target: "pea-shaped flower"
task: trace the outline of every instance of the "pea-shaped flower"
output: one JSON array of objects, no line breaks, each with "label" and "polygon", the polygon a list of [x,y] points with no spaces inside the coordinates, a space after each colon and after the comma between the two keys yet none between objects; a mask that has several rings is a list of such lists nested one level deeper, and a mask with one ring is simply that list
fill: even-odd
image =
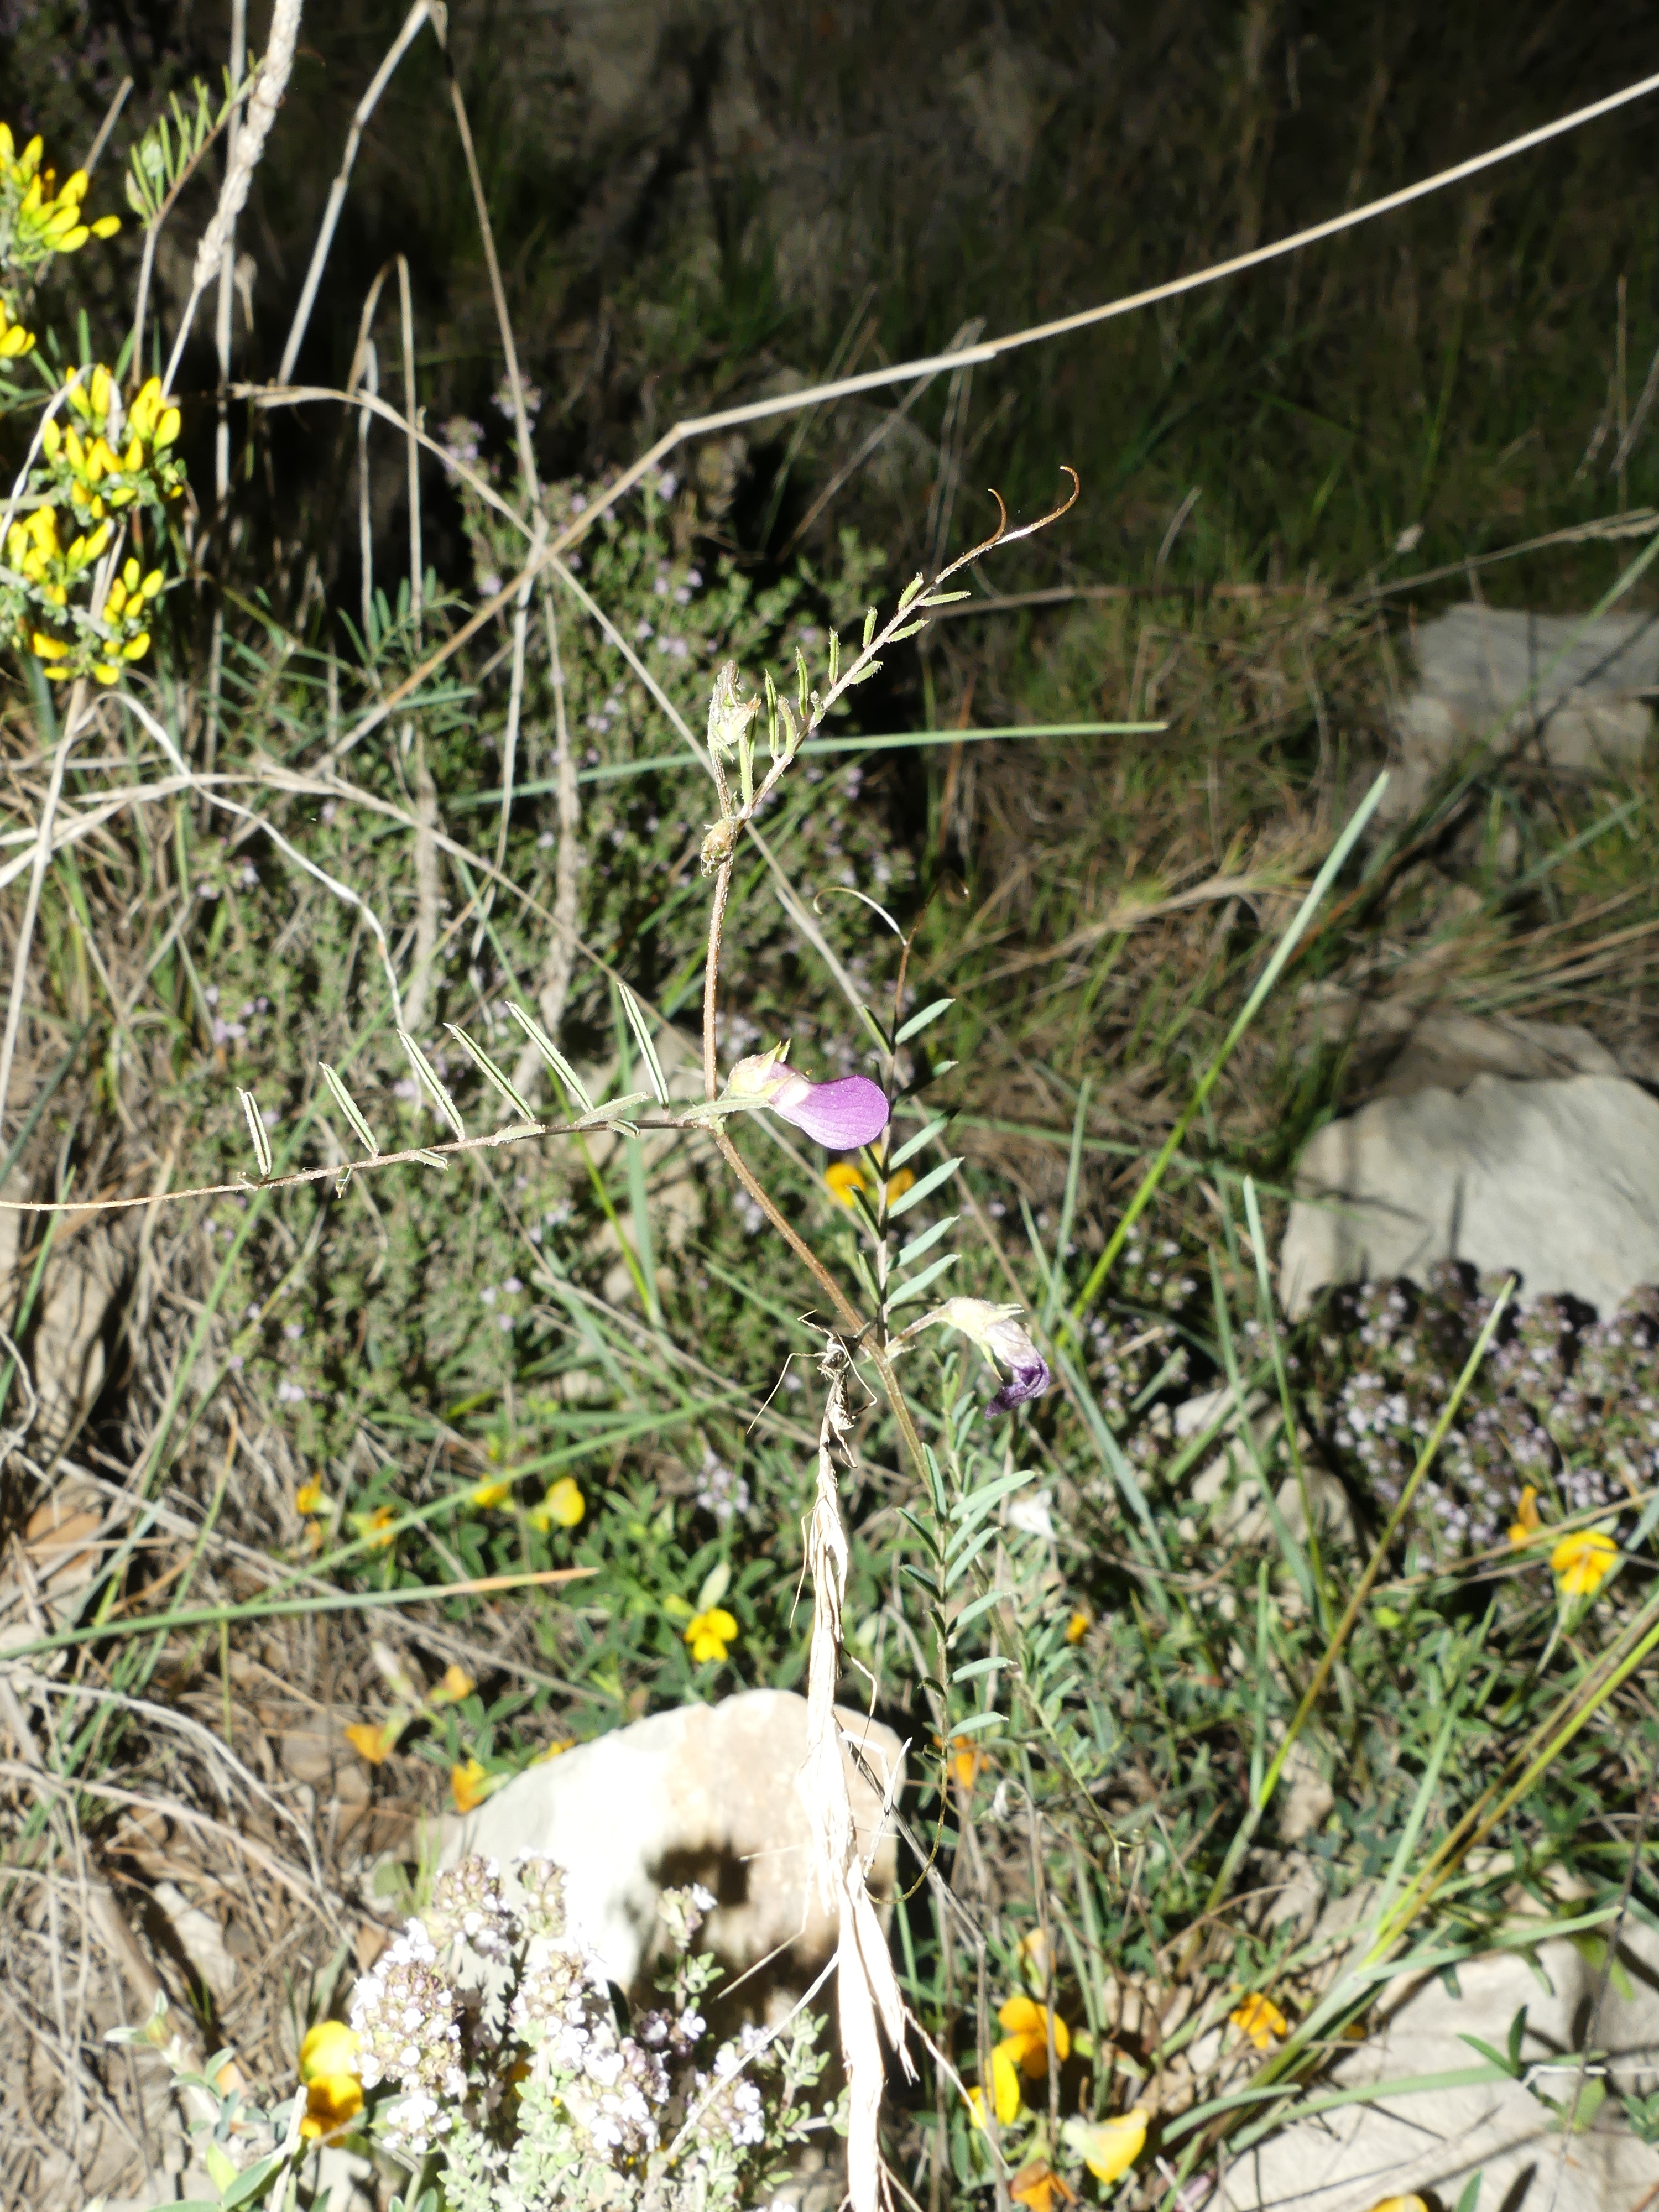
[{"label": "pea-shaped flower", "polygon": [[813,1139],[831,1151],[851,1152],[872,1143],[886,1127],[890,1115],[890,1104],[880,1086],[868,1077],[854,1076],[815,1084],[785,1065],[786,1043],[764,1053],[738,1061],[731,1071],[725,1097],[735,1104],[764,1107],[804,1130]]},{"label": "pea-shaped flower", "polygon": [[955,1328],[969,1337],[1008,1376],[984,1410],[987,1419],[1043,1395],[1052,1385],[1052,1373],[1024,1327],[1015,1319],[1022,1309],[968,1297],[951,1297],[904,1330],[899,1342],[910,1340],[923,1329],[939,1323]]}]

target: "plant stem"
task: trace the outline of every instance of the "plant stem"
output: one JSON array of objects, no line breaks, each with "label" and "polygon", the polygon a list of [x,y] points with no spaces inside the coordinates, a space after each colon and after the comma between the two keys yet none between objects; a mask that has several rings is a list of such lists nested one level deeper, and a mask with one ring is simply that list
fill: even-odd
[{"label": "plant stem", "polygon": [[717,871],[710,910],[703,994],[703,1073],[706,1099],[714,1101],[719,1088],[715,1043],[718,978],[724,919],[735,859],[728,857]]}]

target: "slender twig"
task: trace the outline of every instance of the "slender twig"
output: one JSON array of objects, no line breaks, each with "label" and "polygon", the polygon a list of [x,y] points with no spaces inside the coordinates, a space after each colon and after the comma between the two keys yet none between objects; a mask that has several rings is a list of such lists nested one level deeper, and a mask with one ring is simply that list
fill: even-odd
[{"label": "slender twig", "polygon": [[715,872],[709,917],[702,1006],[703,1076],[706,1098],[711,1101],[717,1096],[719,1086],[716,1042],[718,981],[725,912],[729,896],[734,860],[728,858]]},{"label": "slender twig", "polygon": [[407,489],[409,515],[410,613],[417,641],[423,614],[423,561],[419,459],[418,416],[412,300],[409,264],[405,255],[397,256],[407,434]]},{"label": "slender twig", "polygon": [[[358,415],[357,477],[362,634],[365,653],[373,656],[374,645],[373,535],[368,432],[372,415],[366,410]],[[365,338],[362,349],[362,374],[366,391],[371,397],[379,396],[378,353],[372,338]]]},{"label": "slender twig", "polygon": [[559,829],[554,907],[555,928],[538,1002],[544,1027],[556,1036],[564,1012],[576,946],[580,867],[580,812],[574,751],[571,744],[565,681],[553,594],[547,593],[544,601],[555,720],[555,775]]},{"label": "slender twig", "polygon": [[380,97],[403,56],[431,15],[430,0],[416,0],[400,33],[380,64],[354,113],[341,166],[332,185],[301,295],[281,358],[276,381],[280,385],[289,384],[311,316],[363,132]]},{"label": "slender twig", "polygon": [[[215,443],[215,483],[216,514],[222,514],[229,492],[229,426],[228,403],[234,291],[234,216],[226,228],[220,260],[216,319],[216,342],[219,372]],[[246,0],[232,0],[229,69],[233,82],[240,81],[246,64]],[[227,138],[228,171],[235,167],[240,111],[233,106],[228,123]]]},{"label": "slender twig", "polygon": [[18,929],[12,979],[3,1033],[0,1040],[0,1126],[3,1129],[14,1057],[26,992],[28,962],[46,872],[53,850],[53,823],[71,747],[77,735],[84,703],[85,685],[83,678],[74,686],[63,732],[54,752],[51,775],[31,865],[29,884]]},{"label": "slender twig", "polygon": [[109,138],[134,87],[134,78],[128,76],[123,79],[106,111],[89,150],[79,167],[90,176],[95,170]]}]

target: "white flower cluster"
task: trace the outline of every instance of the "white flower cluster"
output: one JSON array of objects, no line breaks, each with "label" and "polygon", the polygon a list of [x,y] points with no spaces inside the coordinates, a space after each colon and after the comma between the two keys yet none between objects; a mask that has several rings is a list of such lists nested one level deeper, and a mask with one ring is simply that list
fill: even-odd
[{"label": "white flower cluster", "polygon": [[457,1995],[436,1964],[437,1951],[425,1924],[413,1918],[355,1992],[349,2022],[359,2037],[358,2068],[365,2089],[390,2078],[408,2093],[387,2117],[392,2136],[418,2155],[448,2124],[439,2097],[457,2101],[466,2094]]},{"label": "white flower cluster", "polygon": [[498,1862],[473,1854],[439,1876],[422,1920],[434,1944],[441,1946],[460,1936],[479,1957],[495,1961],[507,1958],[520,1934],[518,1923],[502,1896]]},{"label": "white flower cluster", "polygon": [[741,2070],[763,2047],[767,2039],[763,2032],[751,2026],[744,2028],[737,2040],[723,2045],[716,2054],[712,2075],[695,2075],[694,2100],[702,2107],[696,2122],[697,2132],[706,2138],[722,2135],[736,2150],[756,2145],[765,2139],[765,2106],[758,2086]]},{"label": "white flower cluster", "polygon": [[[566,1919],[563,1873],[539,1854],[522,1854],[514,1865],[520,1893],[509,1907],[496,1862],[473,1855],[440,1876],[428,1905],[357,1986],[351,2013],[365,2087],[395,2081],[403,2094],[378,2120],[390,2148],[416,2158],[438,2151],[446,2203],[456,2212],[550,2212],[567,2205],[623,2212],[734,2212],[778,2175],[782,2149],[804,2137],[811,2109],[801,2096],[822,2069],[816,2022],[805,2019],[779,2045],[753,2027],[706,2057],[707,2021],[695,2000],[718,1974],[711,1960],[692,1954],[692,1939],[717,1900],[698,1884],[667,1893],[659,1905],[672,1956],[660,1984],[667,2002],[637,2014],[632,2033],[620,2032],[603,1967]],[[451,1944],[489,1966],[483,1992],[459,1966],[460,1995],[439,1965],[440,1954]]]},{"label": "white flower cluster", "polygon": [[696,1503],[724,1528],[735,1518],[746,1517],[752,1502],[749,1486],[744,1477],[726,1466],[705,1446],[703,1464],[695,1490]]}]

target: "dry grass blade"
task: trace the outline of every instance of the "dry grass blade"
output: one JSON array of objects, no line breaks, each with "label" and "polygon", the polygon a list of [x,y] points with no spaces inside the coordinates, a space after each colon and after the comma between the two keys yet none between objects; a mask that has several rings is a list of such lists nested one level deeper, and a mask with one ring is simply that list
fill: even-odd
[{"label": "dry grass blade", "polygon": [[191,271],[191,288],[163,379],[163,392],[170,392],[190,333],[196,306],[219,270],[222,258],[230,246],[235,226],[287,87],[293,64],[303,0],[275,0],[266,50],[227,172],[217,208],[198,246]]},{"label": "dry grass blade", "polygon": [[432,14],[431,0],[416,0],[399,33],[380,64],[354,113],[340,169],[334,179],[301,295],[285,343],[276,380],[278,385],[289,384],[314,305],[363,131],[400,60]]},{"label": "dry grass blade", "polygon": [[840,1511],[837,1460],[849,1464],[852,1418],[845,1399],[852,1365],[843,1345],[831,1338],[819,1364],[827,1396],[819,1435],[815,1495],[808,1527],[806,1562],[814,1595],[807,1695],[807,1757],[800,1784],[815,1837],[814,1876],[823,1905],[838,1917],[836,1971],[839,2027],[848,2084],[848,2196],[853,2212],[880,2212],[884,2197],[879,2124],[884,2076],[880,2031],[884,2031],[908,2080],[916,2077],[905,2043],[905,2014],[890,1954],[866,1886],[867,1863],[856,1832],[834,1703],[842,1663],[842,1617],[849,1546]]}]

